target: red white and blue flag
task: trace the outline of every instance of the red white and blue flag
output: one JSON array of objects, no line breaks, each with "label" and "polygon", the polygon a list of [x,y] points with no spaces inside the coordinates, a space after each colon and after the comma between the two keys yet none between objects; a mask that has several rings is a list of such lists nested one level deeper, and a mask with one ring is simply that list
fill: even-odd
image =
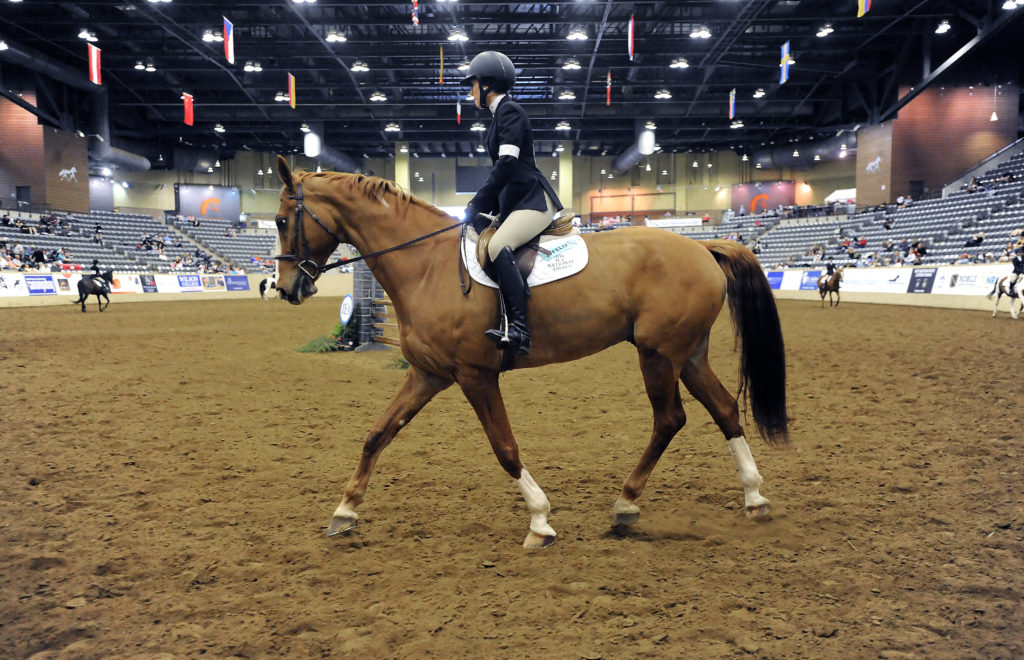
[{"label": "red white and blue flag", "polygon": [[225,17],[223,17],[224,29],[223,27],[224,45],[224,50],[227,61],[231,64],[235,64],[233,29],[233,24]]},{"label": "red white and blue flag", "polygon": [[89,70],[89,74],[90,82],[97,85],[102,85],[101,76],[101,50],[93,45],[91,44],[87,44],[88,48]]},{"label": "red white and blue flag", "polygon": [[629,21],[628,27],[627,48],[630,61],[634,59],[635,42],[634,33],[635,23],[633,14],[631,15]]},{"label": "red white and blue flag", "polygon": [[184,104],[184,123],[187,125],[192,126],[194,117],[193,112],[193,95],[183,92],[182,97]]},{"label": "red white and blue flag", "polygon": [[419,25],[418,8],[418,0],[412,0],[412,23],[415,25]]}]

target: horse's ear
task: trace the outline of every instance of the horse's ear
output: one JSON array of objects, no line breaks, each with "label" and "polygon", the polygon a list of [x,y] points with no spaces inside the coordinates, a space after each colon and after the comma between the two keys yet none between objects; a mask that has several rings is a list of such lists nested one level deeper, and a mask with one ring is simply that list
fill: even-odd
[{"label": "horse's ear", "polygon": [[295,188],[294,179],[290,168],[287,162],[283,156],[277,154],[277,159],[278,175],[282,182],[289,191],[295,193]]}]

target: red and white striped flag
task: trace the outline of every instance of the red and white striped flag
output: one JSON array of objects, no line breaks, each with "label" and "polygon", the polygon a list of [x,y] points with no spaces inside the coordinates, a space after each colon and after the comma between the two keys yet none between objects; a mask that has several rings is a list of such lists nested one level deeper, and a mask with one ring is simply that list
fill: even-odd
[{"label": "red and white striped flag", "polygon": [[628,29],[628,37],[627,41],[628,55],[631,62],[634,58],[634,50],[635,46],[634,31],[635,23],[633,14],[631,15],[629,20]]},{"label": "red and white striped flag", "polygon": [[89,71],[89,78],[92,83],[98,85],[102,85],[101,78],[101,49],[98,48],[91,44],[87,44],[88,49]]},{"label": "red and white striped flag", "polygon": [[192,126],[194,117],[193,112],[193,95],[187,93],[183,93],[182,98],[184,102],[184,123],[187,125]]},{"label": "red and white striped flag", "polygon": [[224,25],[223,29],[224,43],[224,50],[227,61],[231,64],[235,64],[233,25],[226,17],[222,17]]},{"label": "red and white striped flag", "polygon": [[606,93],[606,106],[610,106],[611,101],[612,83],[612,78],[611,73],[609,70],[607,74]]},{"label": "red and white striped flag", "polygon": [[288,72],[288,86],[289,104],[292,109],[296,108],[296,83],[294,75]]},{"label": "red and white striped flag", "polygon": [[412,23],[415,25],[419,25],[418,8],[418,0],[412,0]]},{"label": "red and white striped flag", "polygon": [[457,103],[456,112],[457,120],[457,124],[461,125],[461,97],[457,97]]}]

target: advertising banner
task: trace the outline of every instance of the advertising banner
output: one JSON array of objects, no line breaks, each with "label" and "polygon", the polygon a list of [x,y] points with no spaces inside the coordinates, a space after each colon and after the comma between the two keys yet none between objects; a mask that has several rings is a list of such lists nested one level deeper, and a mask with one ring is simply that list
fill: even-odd
[{"label": "advertising banner", "polygon": [[139,277],[141,286],[144,293],[158,293],[158,287],[154,275],[150,274],[141,274]]},{"label": "advertising banner", "polygon": [[185,274],[176,276],[177,286],[177,291],[186,292],[203,291],[203,286],[199,274]]},{"label": "advertising banner", "polygon": [[237,188],[224,186],[175,184],[175,204],[177,213],[185,217],[192,216],[199,220],[207,219],[227,220],[237,224],[240,216],[240,196]]},{"label": "advertising banner", "polygon": [[784,272],[780,271],[772,271],[766,273],[767,278],[771,289],[778,290],[782,288]]},{"label": "advertising banner", "polygon": [[914,268],[910,277],[910,281],[907,289],[907,293],[931,293],[936,276],[937,268]]},{"label": "advertising banner", "polygon": [[34,275],[30,274],[24,276],[25,285],[28,291],[29,295],[56,295],[56,288],[51,275]]},{"label": "advertising banner", "polygon": [[202,281],[204,290],[225,290],[225,281],[223,275],[202,275]]},{"label": "advertising banner", "polygon": [[938,272],[931,292],[939,294],[966,295],[987,295],[994,287],[1000,277],[1011,274],[1011,267],[1007,264],[994,264],[983,266],[968,266],[964,267],[950,266],[938,268]]},{"label": "advertising banner", "polygon": [[246,291],[250,290],[248,277],[244,275],[224,275],[224,281],[227,291]]},{"label": "advertising banner", "polygon": [[13,273],[0,273],[0,296],[21,296],[28,295],[22,275]]},{"label": "advertising banner", "polygon": [[795,194],[795,181],[778,181],[776,182],[761,182],[741,184],[733,184],[732,189],[732,209],[739,215],[757,215],[767,210],[776,208],[780,206],[789,206],[794,204]]},{"label": "advertising banner", "polygon": [[799,288],[801,290],[809,290],[818,291],[818,280],[822,273],[819,269],[814,271],[803,271]]},{"label": "advertising banner", "polygon": [[840,291],[880,293],[906,293],[909,285],[911,270],[904,268],[846,268],[843,272],[843,280],[840,287]]}]

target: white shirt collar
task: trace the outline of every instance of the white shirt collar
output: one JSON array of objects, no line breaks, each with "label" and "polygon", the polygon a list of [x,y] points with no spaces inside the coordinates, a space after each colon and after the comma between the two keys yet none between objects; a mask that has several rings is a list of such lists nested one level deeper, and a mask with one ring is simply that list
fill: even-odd
[{"label": "white shirt collar", "polygon": [[501,101],[507,94],[502,93],[495,97],[493,101],[488,106],[493,115],[498,105]]}]

